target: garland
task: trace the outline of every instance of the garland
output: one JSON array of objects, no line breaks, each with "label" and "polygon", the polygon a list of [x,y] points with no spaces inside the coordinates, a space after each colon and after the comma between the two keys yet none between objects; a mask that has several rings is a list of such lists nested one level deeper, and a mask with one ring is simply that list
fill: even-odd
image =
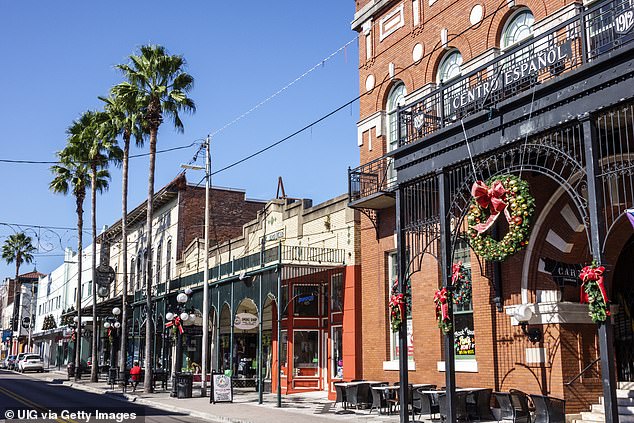
[{"label": "garland", "polygon": [[451,304],[450,293],[445,287],[440,290],[436,291],[434,298],[434,302],[436,307],[436,318],[438,323],[438,327],[441,329],[444,334],[450,333],[452,329],[452,325],[449,314],[449,304]]},{"label": "garland", "polygon": [[472,284],[470,270],[465,267],[461,261],[454,263],[452,267],[452,282],[454,294],[453,299],[454,304],[464,308],[468,307],[472,299]]},{"label": "garland", "polygon": [[586,266],[582,269],[579,277],[583,282],[581,287],[580,302],[589,304],[589,313],[594,323],[600,323],[605,322],[610,314],[609,305],[609,301],[605,287],[603,275],[606,269],[602,266],[597,266],[594,261],[592,265]]},{"label": "garland", "polygon": [[182,322],[180,317],[179,316],[175,316],[172,321],[167,322],[165,325],[166,328],[172,327],[173,334],[176,335],[176,334],[177,329],[181,335],[184,331]]},{"label": "garland", "polygon": [[[481,181],[476,181],[471,190],[473,198],[467,217],[469,227],[468,232],[471,247],[476,254],[488,260],[501,261],[524,248],[527,244],[530,231],[530,225],[529,221],[534,211],[535,199],[530,195],[528,182],[513,175],[507,174],[490,178],[486,184]],[[483,235],[495,222],[502,213],[505,217],[509,227],[507,234],[499,241],[494,240],[490,235]]]}]

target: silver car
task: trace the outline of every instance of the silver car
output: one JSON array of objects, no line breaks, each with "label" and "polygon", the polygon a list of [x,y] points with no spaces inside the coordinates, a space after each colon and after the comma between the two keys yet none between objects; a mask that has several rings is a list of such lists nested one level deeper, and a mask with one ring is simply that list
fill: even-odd
[{"label": "silver car", "polygon": [[33,354],[26,354],[18,363],[18,371],[23,373],[27,371],[31,371],[44,372],[44,365],[43,361],[39,355]]}]

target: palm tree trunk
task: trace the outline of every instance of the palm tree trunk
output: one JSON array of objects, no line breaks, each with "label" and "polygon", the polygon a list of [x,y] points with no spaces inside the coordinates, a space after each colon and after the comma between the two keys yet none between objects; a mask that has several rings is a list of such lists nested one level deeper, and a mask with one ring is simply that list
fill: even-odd
[{"label": "palm tree trunk", "polygon": [[91,263],[92,267],[92,341],[91,351],[92,349],[91,360],[92,364],[91,369],[91,382],[98,382],[98,377],[97,344],[99,331],[99,327],[97,323],[97,282],[97,264],[96,253],[97,255],[96,242],[97,237],[96,230],[96,193],[97,170],[96,165],[92,164],[91,198],[91,215],[92,237],[92,259]]},{"label": "palm tree trunk", "polygon": [[78,321],[75,336],[75,379],[80,380],[81,354],[81,308],[82,294],[81,296],[82,279],[83,229],[83,198],[77,198],[76,210],[77,214],[78,244],[77,263],[77,279],[76,306]]},{"label": "palm tree trunk", "polygon": [[124,151],[122,167],[122,221],[121,228],[123,261],[122,262],[122,271],[123,275],[122,282],[122,308],[121,319],[120,342],[120,355],[119,370],[121,375],[125,373],[127,354],[127,316],[128,276],[128,251],[127,228],[127,212],[128,190],[128,166],[130,142],[130,134],[124,134]]},{"label": "palm tree trunk", "polygon": [[151,291],[152,293],[152,273],[151,269],[152,259],[152,229],[153,207],[154,181],[155,171],[156,145],[158,128],[152,128],[150,131],[150,147],[148,185],[147,216],[146,229],[146,248],[147,250],[145,266],[146,290],[146,325],[145,348],[145,363],[144,388],[145,392],[153,392],[152,375],[152,364],[153,328],[153,317]]},{"label": "palm tree trunk", "polygon": [[[13,337],[14,328],[17,323],[18,339],[19,342],[20,329],[21,327],[21,322],[17,321],[19,318],[19,303],[20,297],[18,289],[22,290],[18,283],[20,264],[20,259],[19,254],[16,258],[16,268],[15,277],[13,282],[14,292],[13,290],[14,298],[13,303],[14,307],[13,312],[13,324],[11,330],[12,337]],[[18,354],[17,348],[14,352],[13,350],[13,339],[11,339],[11,346],[10,348],[11,354]]]}]

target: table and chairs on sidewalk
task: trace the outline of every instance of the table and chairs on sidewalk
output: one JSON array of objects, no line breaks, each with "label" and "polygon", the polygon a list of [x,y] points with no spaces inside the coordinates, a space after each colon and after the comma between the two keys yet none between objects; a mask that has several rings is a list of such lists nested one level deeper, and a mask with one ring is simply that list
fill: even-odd
[{"label": "table and chairs on sidewalk", "polygon": [[[449,403],[445,388],[438,389],[432,384],[409,384],[406,401],[401,401],[399,383],[391,385],[387,382],[356,380],[355,381],[335,383],[336,395],[335,407],[339,403],[343,409],[336,414],[346,414],[355,413],[355,410],[368,410],[368,415],[376,411],[378,415],[398,414],[404,405],[413,420],[422,419],[445,421],[449,412]],[[554,397],[533,394],[529,395],[521,391],[512,389],[507,392],[495,392],[490,388],[474,388],[456,388],[454,411],[457,421],[505,421],[517,423],[565,423],[565,401]]]}]

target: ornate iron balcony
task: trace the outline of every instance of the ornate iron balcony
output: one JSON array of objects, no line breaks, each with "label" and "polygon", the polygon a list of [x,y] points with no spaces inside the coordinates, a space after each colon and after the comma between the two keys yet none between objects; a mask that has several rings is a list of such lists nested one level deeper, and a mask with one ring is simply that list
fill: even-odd
[{"label": "ornate iron balcony", "polygon": [[393,190],[396,184],[396,174],[393,163],[393,158],[384,156],[353,169],[349,169],[348,173],[349,187],[349,206],[355,208],[364,208],[376,210],[394,206],[395,202]]}]

